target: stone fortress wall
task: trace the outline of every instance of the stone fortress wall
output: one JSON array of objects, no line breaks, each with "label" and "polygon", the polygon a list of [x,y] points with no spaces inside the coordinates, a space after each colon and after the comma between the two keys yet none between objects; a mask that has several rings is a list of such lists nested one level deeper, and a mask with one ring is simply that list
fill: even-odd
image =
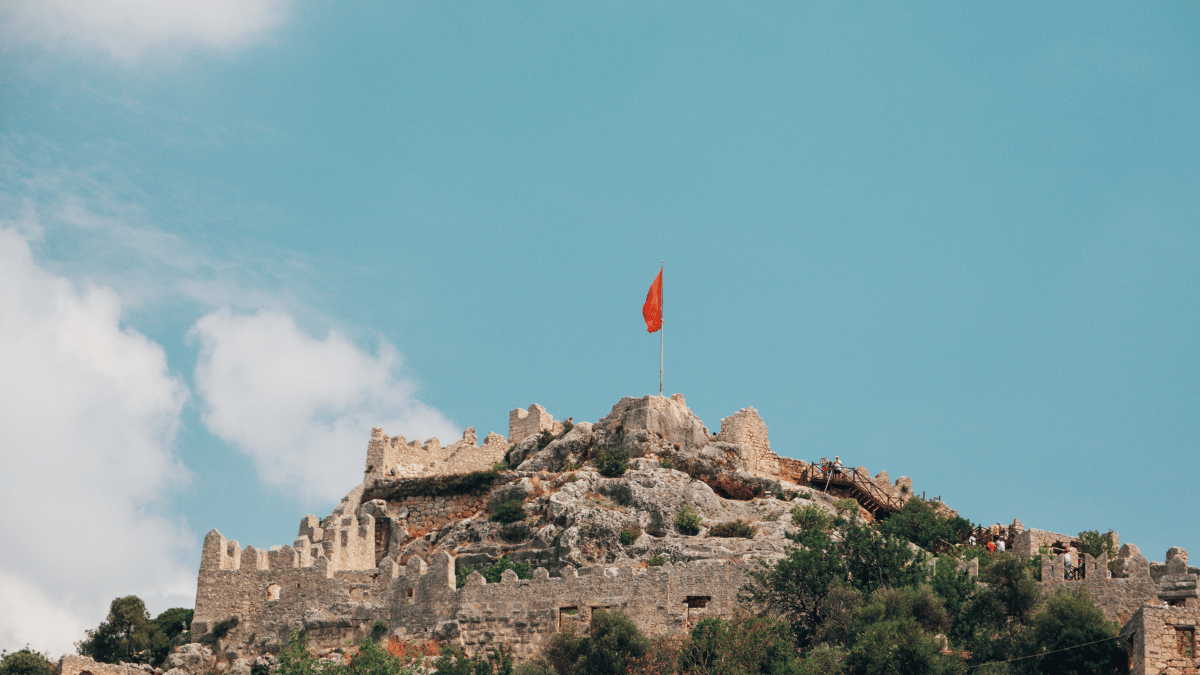
[{"label": "stone fortress wall", "polygon": [[[455,589],[457,558],[448,552],[410,547],[406,544],[436,541],[437,531],[487,511],[490,491],[509,482],[537,480],[530,472],[508,472],[495,476],[486,490],[438,497],[423,493],[430,481],[490,469],[516,445],[545,430],[559,435],[565,427],[537,404],[511,411],[508,439],[493,432],[478,446],[474,429],[467,429],[461,440],[444,448],[436,438],[421,443],[373,430],[368,446],[364,483],[351,491],[328,518],[304,517],[293,544],[262,550],[227,540],[215,529],[206,536],[198,579],[193,634],[203,634],[223,619],[236,616],[240,620],[226,644],[247,644],[251,653],[275,652],[294,630],[305,630],[314,649],[333,648],[366,636],[378,619],[404,639],[455,644],[472,653],[492,641],[511,645],[519,657],[531,654],[553,633],[572,625],[584,632],[594,608],[621,608],[650,633],[679,634],[706,612],[726,615],[733,610],[752,559],[708,560],[654,568],[602,565],[562,568],[560,577],[551,578],[545,568],[538,568],[532,580],[519,580],[509,571],[500,584],[488,584],[474,572],[463,589]],[[687,409],[681,396],[621,399],[611,414],[593,425],[585,422],[576,431],[593,427],[615,433],[635,425],[648,440],[636,442],[649,454],[683,446],[735,457],[731,470],[740,478],[759,481],[770,490],[793,489],[809,463],[779,456],[770,449],[766,426],[754,408],[745,408],[722,420],[720,431],[712,435]],[[1111,570],[1107,559],[1082,555],[1083,579],[1064,581],[1062,556],[1043,560],[1042,589],[1047,595],[1061,588],[1085,587],[1110,620],[1148,622],[1149,602],[1200,611],[1197,590],[1198,569],[1189,566],[1183,549],[1168,550],[1166,563],[1149,563],[1135,546],[1125,544]],[[1071,541],[1067,535],[1025,528],[1016,521],[1000,532],[1016,552],[1030,557],[1046,544]],[[901,502],[913,497],[912,480],[904,476],[891,483],[886,470],[871,478],[864,466],[854,471]]]},{"label": "stone fortress wall", "polygon": [[[410,541],[487,510],[488,494],[461,494],[438,497],[421,494],[422,480],[491,469],[514,444],[545,431],[560,435],[565,427],[540,405],[511,411],[508,439],[491,432],[480,446],[474,428],[468,428],[460,441],[444,447],[436,437],[422,442],[373,430],[368,444],[364,479],[325,520],[306,515],[292,544],[264,550],[240,546],[214,530],[206,536],[198,580],[193,631],[200,635],[225,618],[237,616],[240,621],[229,643],[255,638],[259,651],[273,651],[294,630],[305,629],[314,647],[334,647],[367,634],[375,620],[382,619],[411,639],[448,641],[471,649],[499,636],[525,654],[549,635],[574,621],[584,631],[593,607],[621,607],[652,633],[684,632],[691,620],[707,611],[729,613],[745,577],[744,562],[706,562],[640,569],[625,567],[564,569],[560,578],[552,578],[541,568],[533,579],[488,585],[475,574],[464,589],[454,590],[456,559],[443,550],[427,562],[415,554],[396,561],[382,553],[400,548],[389,543]],[[683,444],[699,447],[715,442],[738,454],[741,472],[770,482],[795,479],[809,463],[780,457],[770,450],[767,427],[754,408],[745,408],[724,419],[716,435],[701,426],[684,432]],[[629,424],[626,414],[642,415],[647,404],[659,413],[647,428],[661,438],[679,437],[679,428],[655,428],[687,423],[683,396],[622,399],[605,420]],[[873,481],[889,493],[907,498],[912,481],[904,476],[891,485],[884,471]],[[387,486],[387,500],[401,507],[398,518],[384,517],[379,486]],[[521,478],[501,476],[492,487]]]},{"label": "stone fortress wall", "polygon": [[[464,588],[456,588],[455,559],[443,550],[428,563],[413,555],[404,567],[387,558],[371,568],[339,569],[329,557],[301,554],[305,543],[266,551],[243,549],[214,530],[205,539],[193,631],[208,632],[217,620],[235,615],[241,619],[232,641],[256,639],[265,651],[286,641],[289,631],[305,629],[313,649],[331,648],[368,635],[375,620],[384,619],[402,639],[456,644],[472,652],[489,644],[510,644],[518,656],[531,656],[550,635],[571,625],[584,634],[595,608],[622,609],[649,633],[680,635],[706,613],[730,614],[736,606],[738,591],[747,580],[744,562],[697,563],[637,569],[629,567],[564,568],[560,577],[552,578],[544,567],[536,569],[533,580],[518,580],[512,571],[506,571],[500,584],[488,584],[478,572],[471,573]],[[347,529],[341,528],[333,533],[335,542]],[[368,520],[363,529],[369,533],[372,525]]]}]

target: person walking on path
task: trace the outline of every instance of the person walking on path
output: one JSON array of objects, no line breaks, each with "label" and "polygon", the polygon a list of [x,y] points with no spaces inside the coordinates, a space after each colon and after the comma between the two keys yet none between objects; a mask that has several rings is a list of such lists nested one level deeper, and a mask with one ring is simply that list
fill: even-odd
[{"label": "person walking on path", "polygon": [[988,541],[986,547],[990,556],[994,555],[996,549],[996,545],[994,541]]}]

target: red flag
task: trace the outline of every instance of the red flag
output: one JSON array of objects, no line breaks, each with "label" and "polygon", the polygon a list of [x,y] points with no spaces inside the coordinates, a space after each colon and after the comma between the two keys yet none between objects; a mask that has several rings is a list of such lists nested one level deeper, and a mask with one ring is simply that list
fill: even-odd
[{"label": "red flag", "polygon": [[652,333],[660,330],[662,326],[662,269],[659,273],[649,289],[646,300],[642,308],[643,316],[647,326],[647,331]]}]

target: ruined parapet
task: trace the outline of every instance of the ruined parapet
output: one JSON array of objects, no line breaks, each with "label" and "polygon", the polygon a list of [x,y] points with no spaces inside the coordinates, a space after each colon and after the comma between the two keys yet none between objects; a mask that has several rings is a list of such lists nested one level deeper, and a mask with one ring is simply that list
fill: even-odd
[{"label": "ruined parapet", "polygon": [[1200,607],[1200,597],[1198,593],[1196,568],[1189,568],[1187,564],[1187,552],[1180,548],[1174,547],[1167,552],[1167,561],[1162,575],[1156,580],[1159,586],[1158,598],[1169,605],[1187,607]]},{"label": "ruined parapet", "polygon": [[518,443],[528,437],[539,434],[543,431],[549,431],[556,435],[562,432],[563,426],[561,422],[556,422],[543,406],[535,403],[529,406],[528,410],[516,409],[511,410],[509,416],[509,430],[508,443]]},{"label": "ruined parapet", "polygon": [[1177,673],[1194,673],[1200,665],[1200,657],[1197,653],[1196,633],[1200,620],[1200,608],[1153,605],[1144,605],[1126,622],[1121,631],[1128,643],[1129,675],[1153,675]]},{"label": "ruined parapet", "polygon": [[1037,555],[1043,545],[1048,547],[1057,542],[1071,541],[1072,537],[1062,534],[1033,528],[1029,528],[1022,531],[1013,537],[1012,550],[1028,558]]},{"label": "ruined parapet", "polygon": [[482,446],[476,445],[478,439],[475,428],[469,426],[464,432],[461,440],[447,446],[442,446],[440,440],[435,437],[422,442],[415,440],[409,442],[402,436],[389,436],[380,428],[374,428],[368,446],[364,484],[370,484],[376,481],[458,474],[490,469],[493,464],[502,460],[507,447],[502,436],[493,432],[489,433]]},{"label": "ruined parapet", "polygon": [[113,664],[98,662],[89,657],[72,654],[66,654],[59,661],[58,675],[146,675],[146,671],[135,665],[122,663]]},{"label": "ruined parapet", "polygon": [[767,427],[755,409],[751,406],[721,420],[720,432],[715,436],[717,441],[737,444],[741,447],[748,470],[757,475],[777,477],[779,473],[778,456],[770,450]]}]

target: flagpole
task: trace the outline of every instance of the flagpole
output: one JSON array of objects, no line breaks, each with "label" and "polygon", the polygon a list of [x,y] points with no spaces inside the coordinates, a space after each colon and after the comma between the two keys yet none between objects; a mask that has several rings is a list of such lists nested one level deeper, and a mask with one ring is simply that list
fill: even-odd
[{"label": "flagpole", "polygon": [[[663,394],[663,328],[660,324],[660,398]],[[665,268],[665,259],[661,262],[660,271],[660,276]],[[661,299],[660,300],[660,307],[662,306]],[[661,319],[661,313],[660,315],[660,321]]]}]

